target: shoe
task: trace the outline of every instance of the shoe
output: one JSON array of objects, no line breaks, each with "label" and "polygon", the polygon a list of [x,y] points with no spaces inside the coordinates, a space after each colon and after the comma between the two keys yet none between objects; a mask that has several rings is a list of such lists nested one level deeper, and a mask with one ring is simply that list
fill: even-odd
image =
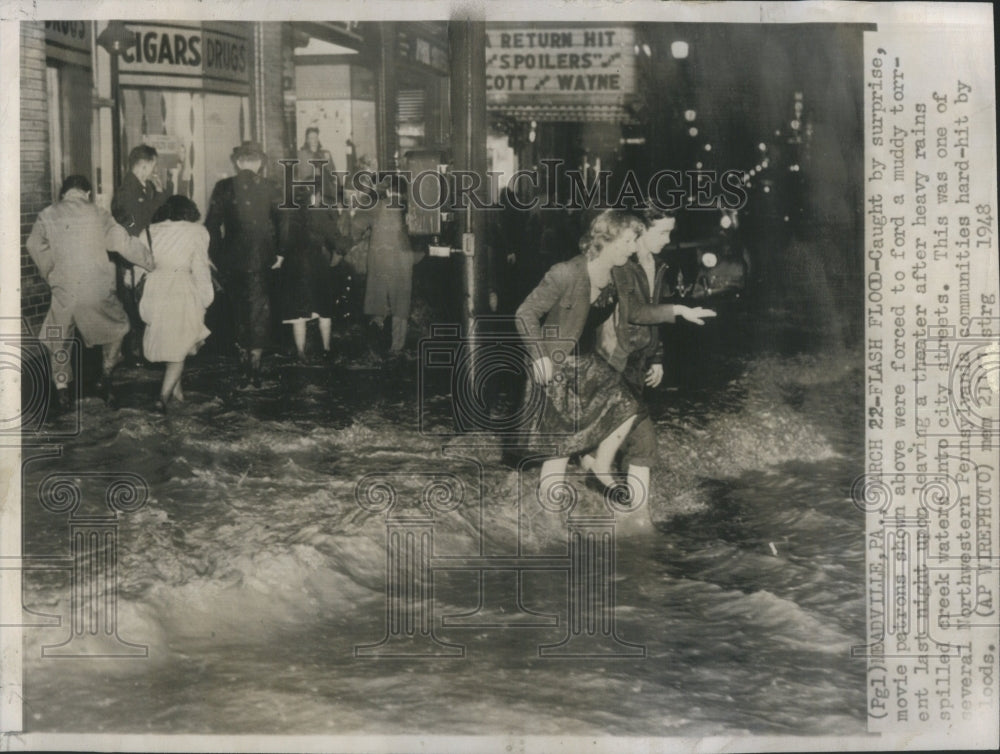
[{"label": "shoe", "polygon": [[167,415],[167,407],[165,402],[162,398],[158,398],[155,402],[154,407],[157,412],[163,415]]},{"label": "shoe", "polygon": [[249,360],[241,355],[239,366],[239,371],[236,377],[236,389],[244,389],[250,384],[251,368]]},{"label": "shoe", "polygon": [[55,392],[55,407],[58,414],[62,414],[69,413],[72,409],[72,403],[69,389],[57,389]]},{"label": "shoe", "polygon": [[262,384],[262,378],[260,366],[252,370],[251,375],[251,383],[254,388],[260,388]]},{"label": "shoe", "polygon": [[373,351],[366,351],[353,361],[350,367],[360,369],[370,369],[379,368],[383,366],[384,359]]},{"label": "shoe", "polygon": [[581,455],[579,459],[580,468],[588,472],[587,477],[588,486],[592,484],[600,487],[600,491],[606,490],[611,488],[617,484],[617,480],[615,480],[613,472],[610,469],[606,474],[613,480],[609,483],[606,483],[600,479],[597,472],[594,467],[595,459],[591,454]]},{"label": "shoe", "polygon": [[110,375],[104,374],[97,380],[94,387],[96,395],[102,399],[106,404],[110,405],[115,401],[112,391],[112,387]]}]

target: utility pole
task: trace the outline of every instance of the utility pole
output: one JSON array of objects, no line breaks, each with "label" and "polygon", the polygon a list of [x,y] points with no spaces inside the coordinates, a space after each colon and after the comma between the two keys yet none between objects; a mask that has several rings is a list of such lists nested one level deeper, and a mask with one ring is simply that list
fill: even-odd
[{"label": "utility pole", "polygon": [[388,171],[396,169],[395,154],[397,145],[396,124],[396,106],[397,88],[396,77],[397,51],[396,22],[381,22],[373,25],[378,31],[376,35],[376,85],[375,90],[376,148],[379,171]]},{"label": "utility pole", "polygon": [[[486,120],[485,22],[466,19],[454,19],[449,23],[451,101],[451,140],[454,170],[468,171],[479,178],[480,186],[474,193],[485,205],[489,200],[489,185],[487,179]],[[477,314],[487,311],[488,276],[488,262],[486,254],[486,212],[471,206],[471,201],[466,200],[467,207],[460,209],[459,226],[462,232],[462,247],[465,253],[464,264],[465,297],[463,304],[463,321],[466,337],[471,335],[471,323]]]}]

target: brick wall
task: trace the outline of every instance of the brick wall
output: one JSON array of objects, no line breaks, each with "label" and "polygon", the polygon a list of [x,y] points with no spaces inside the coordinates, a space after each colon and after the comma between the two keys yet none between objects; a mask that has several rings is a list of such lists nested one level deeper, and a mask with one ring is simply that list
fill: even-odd
[{"label": "brick wall", "polygon": [[20,93],[21,101],[20,124],[21,268],[21,311],[35,333],[49,306],[49,291],[27,253],[25,242],[40,211],[51,203],[51,177],[49,160],[48,107],[46,87],[46,55],[44,26],[40,23],[22,23],[20,33]]}]

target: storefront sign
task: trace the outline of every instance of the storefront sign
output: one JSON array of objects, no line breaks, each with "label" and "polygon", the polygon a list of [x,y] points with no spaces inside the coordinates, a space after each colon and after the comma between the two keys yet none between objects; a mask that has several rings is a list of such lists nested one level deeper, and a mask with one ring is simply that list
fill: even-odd
[{"label": "storefront sign", "polygon": [[90,68],[91,38],[91,23],[83,21],[46,21],[44,25],[46,38],[46,49],[47,57],[54,58]]},{"label": "storefront sign", "polygon": [[46,21],[44,24],[47,41],[89,53],[90,49],[89,32],[90,22],[78,21]]},{"label": "storefront sign", "polygon": [[629,26],[604,27],[546,28],[534,25],[527,27],[500,27],[487,29],[486,63],[488,103],[498,105],[509,104],[526,105],[552,102],[554,97],[563,104],[592,103],[597,96],[602,104],[621,101],[635,90],[634,32]]},{"label": "storefront sign", "polygon": [[440,73],[448,73],[448,58],[447,51],[432,40],[404,31],[397,31],[397,52],[400,58],[413,62],[416,62],[434,69]]},{"label": "storefront sign", "polygon": [[[128,28],[135,41],[121,56],[121,73],[177,77],[189,79],[188,85],[194,88],[212,88],[214,83],[231,82],[249,85],[252,60],[249,39],[241,34],[195,25],[190,26],[128,23]],[[130,82],[139,83],[130,77]]]}]

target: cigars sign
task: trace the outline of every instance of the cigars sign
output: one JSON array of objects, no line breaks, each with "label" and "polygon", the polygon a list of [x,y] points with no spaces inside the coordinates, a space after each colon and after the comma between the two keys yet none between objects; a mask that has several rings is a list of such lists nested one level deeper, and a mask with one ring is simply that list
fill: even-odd
[{"label": "cigars sign", "polygon": [[601,26],[549,27],[533,25],[522,27],[487,27],[486,56],[486,88],[490,108],[502,110],[507,106],[544,109],[552,105],[570,106],[621,105],[635,90],[634,29],[626,26]]},{"label": "cigars sign", "polygon": [[236,25],[219,26],[213,25],[177,25],[128,23],[128,30],[133,39],[129,47],[122,53],[120,64],[122,74],[142,74],[190,78],[192,87],[201,88],[196,81],[204,80],[207,87],[215,81],[249,84],[252,56],[248,36]]}]

